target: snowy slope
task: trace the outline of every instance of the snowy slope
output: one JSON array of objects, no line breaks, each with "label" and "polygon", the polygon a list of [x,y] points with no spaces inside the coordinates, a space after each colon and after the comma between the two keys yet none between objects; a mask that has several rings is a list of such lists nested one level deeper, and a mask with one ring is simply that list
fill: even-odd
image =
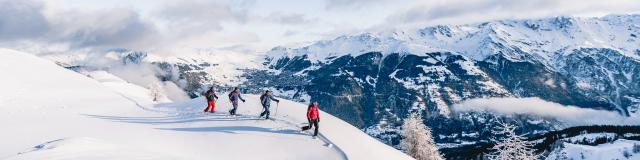
[{"label": "snowy slope", "polygon": [[4,76],[0,85],[0,124],[3,128],[0,134],[0,159],[204,159],[412,159],[404,154],[375,140],[351,125],[325,113],[321,113],[321,139],[312,139],[307,132],[297,131],[304,121],[305,105],[287,101],[281,102],[274,120],[259,120],[256,116],[260,111],[256,96],[246,95],[247,103],[242,104],[239,112],[242,116],[232,117],[225,114],[229,107],[229,102],[222,97],[218,103],[217,113],[211,114],[201,113],[204,105],[204,99],[195,99],[190,101],[164,104],[152,106],[141,101],[148,101],[144,88],[131,85],[122,81],[108,81],[108,75],[93,73],[95,79],[62,68],[53,63],[27,54],[0,48],[0,74]]},{"label": "snowy slope", "polygon": [[[0,134],[3,143],[0,147],[0,157],[12,156],[32,146],[51,141],[76,137],[83,137],[89,135],[99,139],[110,137],[109,141],[115,141],[137,143],[142,143],[123,133],[103,131],[129,130],[135,133],[134,127],[130,125],[110,125],[106,122],[100,120],[88,118],[84,114],[111,113],[134,113],[139,109],[135,104],[110,90],[99,83],[74,72],[61,68],[52,63],[33,56],[4,49],[0,51],[1,61],[0,74],[8,78],[3,78],[1,85],[2,90],[0,94],[1,126],[6,127]],[[138,150],[146,152],[141,146]],[[145,132],[137,132],[140,134]]]},{"label": "snowy slope", "polygon": [[[324,145],[333,144],[345,154],[348,159],[411,159],[401,152],[374,139],[358,129],[339,119],[324,112],[321,112],[321,116],[320,131]],[[257,116],[262,110],[258,101],[259,95],[243,95],[247,102],[240,104],[240,108],[238,112],[241,116],[233,118],[226,117],[226,113],[217,114],[213,117],[220,117],[221,121],[234,121],[237,119],[250,121],[259,125],[274,125],[271,129],[258,127],[240,126],[232,126],[228,128],[224,127],[220,128],[220,132],[236,132],[235,129],[239,132],[261,132],[261,130],[270,130],[274,132],[288,134],[302,134],[297,131],[299,127],[306,125],[306,105],[291,101],[283,100],[276,107],[275,103],[272,109],[272,115],[276,118],[275,122],[270,120],[256,120]],[[204,105],[204,99],[199,98],[191,101],[164,105],[159,105],[158,109],[178,112],[182,112],[178,117],[192,117],[194,113],[199,115]],[[216,127],[207,128],[193,127],[185,128],[165,128],[163,129],[182,131],[198,131],[217,130]],[[217,111],[223,112],[228,111],[230,105],[227,99],[221,98],[217,103],[223,105]],[[250,144],[232,144],[243,146],[252,144],[248,142]],[[194,119],[188,118],[182,121],[190,121]],[[157,121],[157,123],[165,123],[162,121]],[[308,137],[304,137],[301,139],[308,139]],[[310,135],[310,132],[303,135]],[[229,122],[220,122],[224,124]],[[296,139],[300,140],[298,136]],[[240,139],[245,136],[241,136]]]},{"label": "snowy slope", "polygon": [[574,159],[597,160],[606,160],[629,159],[636,160],[640,159],[640,153],[638,150],[634,151],[634,145],[640,146],[640,141],[628,140],[624,139],[620,139],[609,143],[601,144],[596,146],[584,145],[568,143],[565,142],[561,144],[565,146],[559,149],[552,152],[546,159],[549,160]]},{"label": "snowy slope", "polygon": [[556,142],[556,146],[545,159],[549,160],[572,159],[601,160],[630,159],[640,159],[640,142],[633,138],[637,134],[626,133],[628,134],[621,135],[614,133],[608,133],[588,133],[562,139]]},{"label": "snowy slope", "polygon": [[138,105],[145,106],[151,106],[156,103],[168,103],[172,101],[166,96],[159,94],[158,98],[153,102],[154,97],[152,96],[152,92],[150,89],[139,86],[128,82],[120,78],[105,71],[88,71],[86,72],[80,72],[83,74],[99,82],[105,86],[126,97],[138,103]]}]

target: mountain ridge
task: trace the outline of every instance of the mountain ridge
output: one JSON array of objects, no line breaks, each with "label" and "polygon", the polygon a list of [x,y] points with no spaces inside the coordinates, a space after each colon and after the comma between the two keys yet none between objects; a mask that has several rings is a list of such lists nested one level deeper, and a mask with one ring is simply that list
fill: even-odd
[{"label": "mountain ridge", "polygon": [[[532,115],[503,115],[487,112],[457,112],[451,110],[451,105],[468,100],[501,97],[523,98],[538,97],[543,100],[570,106],[617,112],[621,115],[632,117],[640,116],[640,77],[640,38],[639,15],[611,15],[597,18],[560,17],[526,20],[504,20],[464,25],[439,25],[409,30],[339,36],[335,39],[320,41],[307,46],[291,48],[276,47],[264,54],[263,60],[251,61],[252,65],[260,64],[256,67],[245,67],[243,63],[230,64],[223,68],[208,62],[222,58],[215,54],[181,55],[165,60],[153,58],[142,61],[160,66],[165,73],[159,75],[160,79],[176,83],[193,97],[204,90],[206,86],[213,84],[225,87],[240,86],[244,92],[257,94],[267,89],[272,90],[276,96],[301,102],[318,101],[325,111],[350,123],[391,146],[398,147],[400,125],[407,113],[416,112],[421,114],[426,124],[432,128],[435,140],[442,148],[454,148],[461,145],[490,141],[491,128],[499,119],[520,125],[519,133],[538,133],[570,127],[556,119]],[[233,74],[221,74],[210,72],[222,69],[226,71],[233,65]]]}]

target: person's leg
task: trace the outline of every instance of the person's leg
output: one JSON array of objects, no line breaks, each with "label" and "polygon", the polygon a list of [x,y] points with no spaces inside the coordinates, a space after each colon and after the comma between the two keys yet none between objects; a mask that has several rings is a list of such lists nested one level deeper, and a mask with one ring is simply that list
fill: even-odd
[{"label": "person's leg", "polygon": [[235,103],[233,104],[233,108],[231,112],[232,115],[235,115],[237,110],[238,105],[239,104]]},{"label": "person's leg", "polygon": [[310,119],[306,119],[308,120],[308,125],[303,127],[302,128],[303,131],[305,131],[311,128],[312,126],[312,121]]},{"label": "person's leg", "polygon": [[315,119],[313,123],[314,125],[315,130],[314,135],[315,136],[317,136],[319,131],[319,120],[317,119]]},{"label": "person's leg", "polygon": [[204,111],[204,112],[208,112],[210,110],[211,106],[211,101],[207,101],[207,106]]},{"label": "person's leg", "polygon": [[266,113],[266,107],[267,106],[263,105],[262,104],[263,110],[260,115],[260,117],[264,116]]},{"label": "person's leg", "polygon": [[266,119],[269,119],[270,111],[270,105],[266,105],[265,110]]}]

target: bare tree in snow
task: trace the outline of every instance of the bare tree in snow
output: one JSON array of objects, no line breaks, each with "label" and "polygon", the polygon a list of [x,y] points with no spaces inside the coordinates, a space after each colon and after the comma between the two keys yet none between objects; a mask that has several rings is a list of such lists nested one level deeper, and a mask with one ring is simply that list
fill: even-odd
[{"label": "bare tree in snow", "polygon": [[159,99],[163,97],[164,95],[163,96],[161,85],[157,83],[153,83],[147,88],[149,88],[151,96],[154,102],[159,101]]},{"label": "bare tree in snow", "polygon": [[400,145],[407,153],[409,155],[419,160],[441,160],[443,159],[436,146],[431,133],[431,129],[424,125],[420,116],[415,113],[413,113],[403,122],[401,134],[402,138]]},{"label": "bare tree in snow", "polygon": [[538,154],[536,154],[533,148],[534,142],[526,141],[525,137],[515,133],[516,126],[506,123],[499,121],[496,129],[492,131],[494,135],[503,135],[504,137],[491,149],[494,153],[489,154],[487,158],[494,160],[537,160],[541,156]]}]

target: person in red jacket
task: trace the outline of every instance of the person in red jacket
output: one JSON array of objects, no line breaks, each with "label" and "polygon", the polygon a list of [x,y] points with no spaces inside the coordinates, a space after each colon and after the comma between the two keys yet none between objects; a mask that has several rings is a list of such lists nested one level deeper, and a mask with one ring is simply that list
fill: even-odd
[{"label": "person in red jacket", "polygon": [[318,106],[317,107],[317,102],[314,102],[310,105],[309,106],[307,112],[307,118],[309,122],[309,125],[305,127],[303,127],[303,130],[307,130],[312,128],[310,127],[314,127],[315,128],[314,137],[318,135],[319,125],[320,120]]},{"label": "person in red jacket", "polygon": [[218,98],[215,92],[215,87],[213,86],[205,93],[205,97],[207,100],[207,106],[204,111],[204,112],[208,112],[210,110],[211,113],[214,113],[215,111],[215,99],[219,99]]}]

